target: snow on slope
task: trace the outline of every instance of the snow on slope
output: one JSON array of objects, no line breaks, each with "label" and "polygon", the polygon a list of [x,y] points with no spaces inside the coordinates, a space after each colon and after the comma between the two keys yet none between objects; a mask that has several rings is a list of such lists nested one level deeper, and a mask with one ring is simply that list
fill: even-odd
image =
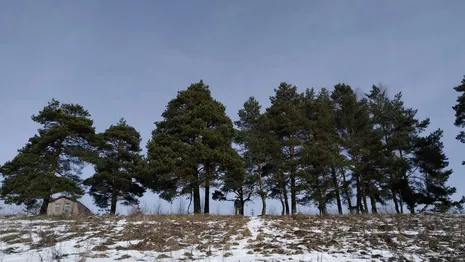
[{"label": "snow on slope", "polygon": [[253,218],[229,216],[167,216],[114,217],[85,217],[69,219],[58,218],[13,217],[0,219],[0,262],[25,261],[61,261],[65,262],[102,261],[289,261],[425,261],[434,258],[438,261],[465,261],[465,217],[457,215],[339,216],[324,218],[309,216]]}]

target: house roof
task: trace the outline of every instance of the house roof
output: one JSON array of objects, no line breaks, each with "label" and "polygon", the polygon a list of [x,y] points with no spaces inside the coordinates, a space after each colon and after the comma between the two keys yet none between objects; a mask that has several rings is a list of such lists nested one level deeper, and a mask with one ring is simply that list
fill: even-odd
[{"label": "house roof", "polygon": [[69,197],[63,196],[61,196],[50,200],[50,202],[53,202],[60,199],[66,199],[73,202],[77,203],[85,208],[90,212],[92,211],[85,205],[79,201],[75,199]]}]

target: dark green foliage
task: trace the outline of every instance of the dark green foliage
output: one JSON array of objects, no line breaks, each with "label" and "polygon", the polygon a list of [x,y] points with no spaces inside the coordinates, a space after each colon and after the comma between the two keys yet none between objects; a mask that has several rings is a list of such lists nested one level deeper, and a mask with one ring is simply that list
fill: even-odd
[{"label": "dark green foliage", "polygon": [[[226,201],[235,201],[236,199],[241,202],[241,207],[240,214],[244,216],[244,209],[245,203],[252,200],[252,197],[256,190],[257,180],[255,174],[246,172],[244,168],[244,162],[235,150],[231,148],[230,158],[222,163],[221,172],[219,179],[221,181],[220,186],[220,190],[216,190],[213,195],[213,200]],[[231,199],[227,198],[227,194],[231,192],[234,194],[234,198]]]},{"label": "dark green foliage", "polygon": [[141,185],[141,175],[137,166],[142,162],[140,143],[141,139],[139,132],[133,127],[128,125],[124,119],[121,119],[117,125],[112,125],[104,132],[98,135],[100,139],[101,143],[97,149],[98,155],[95,162],[95,174],[84,181],[84,185],[90,187],[89,194],[94,198],[94,202],[99,208],[108,209],[110,206],[110,213],[115,215],[117,201],[122,201],[122,205],[130,205],[138,203],[138,197],[142,196],[145,190]]},{"label": "dark green foliage", "polygon": [[305,182],[301,187],[306,193],[301,202],[303,203],[314,202],[319,209],[321,214],[327,214],[327,203],[336,200],[341,210],[340,201],[339,180],[336,174],[332,173],[336,166],[340,165],[343,158],[339,153],[339,138],[336,128],[335,109],[329,93],[327,89],[322,89],[318,95],[314,98],[314,89],[306,91],[305,100],[305,114],[307,122],[306,129],[306,140],[303,147],[301,155],[301,161],[302,167],[301,176]]},{"label": "dark green foliage", "polygon": [[283,82],[275,90],[275,96],[270,97],[271,106],[265,110],[269,129],[271,133],[279,143],[279,146],[283,152],[280,159],[275,159],[275,161],[280,161],[283,170],[277,174],[283,178],[279,180],[287,181],[289,178],[289,183],[291,199],[291,211],[289,208],[287,198],[287,183],[284,183],[282,189],[287,214],[295,214],[297,211],[297,196],[298,182],[296,177],[299,159],[299,151],[302,145],[304,120],[303,119],[303,98],[302,94],[297,93],[297,87]]},{"label": "dark green foliage", "polygon": [[410,108],[405,108],[401,93],[396,94],[392,100],[388,98],[385,90],[383,91],[380,87],[373,86],[371,91],[368,97],[375,127],[378,131],[380,135],[384,150],[384,157],[382,171],[386,177],[387,187],[386,189],[394,203],[397,212],[402,214],[404,201],[409,208],[411,212],[414,212],[415,198],[414,193],[416,185],[411,177],[416,168],[413,162],[415,148],[415,144],[421,134],[429,124],[429,118],[421,121],[416,118],[417,110]]},{"label": "dark green foliage", "polygon": [[418,167],[419,175],[415,177],[416,186],[414,194],[413,193],[415,205],[424,205],[422,211],[426,211],[428,207],[433,206],[433,211],[444,212],[459,204],[451,200],[450,196],[456,192],[456,188],[447,186],[446,183],[453,172],[451,169],[446,169],[448,166],[447,158],[443,152],[443,143],[440,141],[443,135],[443,131],[439,129],[427,136],[419,138],[416,142],[415,147],[415,157],[413,161],[415,166]]},{"label": "dark green foliage", "polygon": [[[458,96],[456,101],[457,103],[453,107],[453,108],[455,112],[455,120],[454,125],[461,128],[465,128],[465,75],[461,82],[461,85],[454,87],[455,91],[459,92],[459,96]],[[465,131],[459,131],[461,132],[457,135],[456,139],[463,143],[465,143]],[[461,165],[465,165],[465,161],[463,161]]]},{"label": "dark green foliage", "polygon": [[356,190],[356,203],[354,207],[350,202],[349,209],[351,210],[355,209],[357,212],[368,212],[367,209],[368,186],[370,182],[370,178],[366,172],[365,167],[365,162],[371,152],[369,148],[373,130],[370,115],[368,103],[365,99],[358,99],[356,94],[350,86],[343,84],[339,84],[335,86],[331,96],[335,105],[336,124],[336,128],[340,138],[341,153],[347,157],[345,163],[350,176],[344,181],[347,201],[350,201],[349,190],[348,186],[353,185]]},{"label": "dark green foliage", "polygon": [[187,90],[179,92],[176,98],[170,101],[165,111],[162,115],[163,120],[156,123],[156,127],[148,144],[148,159],[151,170],[152,181],[151,188],[156,192],[160,192],[163,199],[170,200],[181,194],[192,194],[194,201],[194,213],[200,213],[200,195],[199,188],[202,184],[205,189],[205,213],[209,213],[209,192],[210,186],[214,186],[220,172],[221,165],[231,158],[231,146],[234,134],[233,123],[225,113],[225,107],[219,102],[212,98],[208,86],[201,81],[191,85]]},{"label": "dark green foliage", "polygon": [[[236,143],[238,143],[241,147],[241,151],[245,164],[246,173],[243,180],[245,185],[246,185],[250,188],[257,186],[258,191],[256,192],[262,201],[262,209],[261,214],[262,216],[266,215],[266,201],[267,193],[265,187],[263,169],[264,167],[270,159],[269,149],[272,144],[273,140],[267,129],[265,117],[260,111],[261,107],[259,103],[254,97],[250,97],[244,104],[242,109],[238,111],[239,120],[235,122],[236,126],[240,129],[237,133]],[[249,191],[250,195],[256,193],[252,191]]]},{"label": "dark green foliage", "polygon": [[371,118],[374,130],[371,134],[378,137],[373,137],[372,146],[373,157],[374,163],[366,165],[367,171],[371,173],[375,178],[369,188],[374,191],[372,195],[372,201],[375,200],[384,204],[386,200],[393,199],[397,212],[400,212],[398,199],[400,193],[397,187],[402,176],[400,163],[408,163],[404,160],[400,159],[400,154],[397,153],[399,150],[395,143],[399,136],[397,134],[402,134],[399,124],[399,119],[402,119],[403,110],[403,104],[400,93],[395,95],[394,99],[389,99],[386,91],[379,87],[373,86],[370,92],[367,96],[371,114]]},{"label": "dark green foliage", "polygon": [[1,190],[1,197],[5,199],[5,203],[10,204],[25,204],[27,209],[35,205],[37,200],[46,199],[50,199],[53,194],[61,193],[74,195],[78,196],[84,193],[79,187],[76,181],[63,176],[58,176],[53,173],[51,165],[42,157],[43,153],[37,152],[38,147],[37,141],[39,137],[33,137],[26,146],[19,150],[18,155],[12,160],[5,163],[1,168],[1,172],[4,178]]},{"label": "dark green foliage", "polygon": [[1,191],[1,195],[7,203],[24,204],[32,206],[36,200],[43,199],[40,214],[45,214],[49,199],[56,193],[77,197],[84,193],[80,186],[81,180],[79,176],[86,161],[90,161],[93,155],[94,129],[90,114],[78,104],[61,104],[57,100],[53,100],[41,111],[32,117],[33,121],[42,125],[35,136],[29,139],[28,143],[19,151],[17,156],[3,165],[0,171],[4,177]]}]

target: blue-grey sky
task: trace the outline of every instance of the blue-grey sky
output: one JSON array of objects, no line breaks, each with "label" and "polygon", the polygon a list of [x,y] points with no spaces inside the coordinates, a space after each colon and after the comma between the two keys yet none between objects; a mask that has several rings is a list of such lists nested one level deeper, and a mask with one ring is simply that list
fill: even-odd
[{"label": "blue-grey sky", "polygon": [[[249,96],[254,96],[267,106],[274,89],[282,80],[297,85],[300,90],[309,87],[332,87],[335,83],[344,82],[363,91],[368,91],[372,84],[383,83],[392,94],[402,91],[407,105],[419,110],[419,117],[431,117],[431,129],[443,128],[445,149],[454,172],[449,183],[456,186],[460,195],[465,194],[464,168],[460,162],[465,159],[465,146],[455,140],[458,129],[453,126],[454,116],[453,107],[457,94],[451,88],[459,84],[465,72],[465,40],[463,15],[465,0],[436,1],[424,0],[412,1],[276,1],[266,0],[244,1],[97,1],[93,0],[73,1],[40,1],[6,0],[0,2],[0,112],[1,132],[0,164],[11,159],[38,127],[29,118],[54,97],[63,102],[81,103],[91,113],[98,131],[102,131],[123,117],[141,132],[144,148],[152,130],[169,100],[191,83],[203,79],[210,87],[214,97],[225,104],[229,115],[236,120],[237,111]],[[222,209],[229,213],[230,207],[213,202],[210,210]],[[150,207],[157,199],[150,193],[142,199]],[[85,197],[83,202],[90,204],[89,198]],[[254,210],[259,210],[258,200]]]}]

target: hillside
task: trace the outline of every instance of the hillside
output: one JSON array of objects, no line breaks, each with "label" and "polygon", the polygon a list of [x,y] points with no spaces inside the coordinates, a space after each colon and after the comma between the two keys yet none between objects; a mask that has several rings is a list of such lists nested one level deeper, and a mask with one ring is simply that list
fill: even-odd
[{"label": "hillside", "polygon": [[148,216],[110,217],[103,216],[81,217],[72,219],[35,217],[5,217],[0,219],[0,262],[23,261],[176,261],[182,260],[193,261],[382,261],[465,261],[465,215],[443,215],[421,214],[418,215],[388,215],[332,216],[325,218],[314,216],[298,215],[291,217],[269,217],[265,218],[230,216],[210,216],[170,215]]}]

